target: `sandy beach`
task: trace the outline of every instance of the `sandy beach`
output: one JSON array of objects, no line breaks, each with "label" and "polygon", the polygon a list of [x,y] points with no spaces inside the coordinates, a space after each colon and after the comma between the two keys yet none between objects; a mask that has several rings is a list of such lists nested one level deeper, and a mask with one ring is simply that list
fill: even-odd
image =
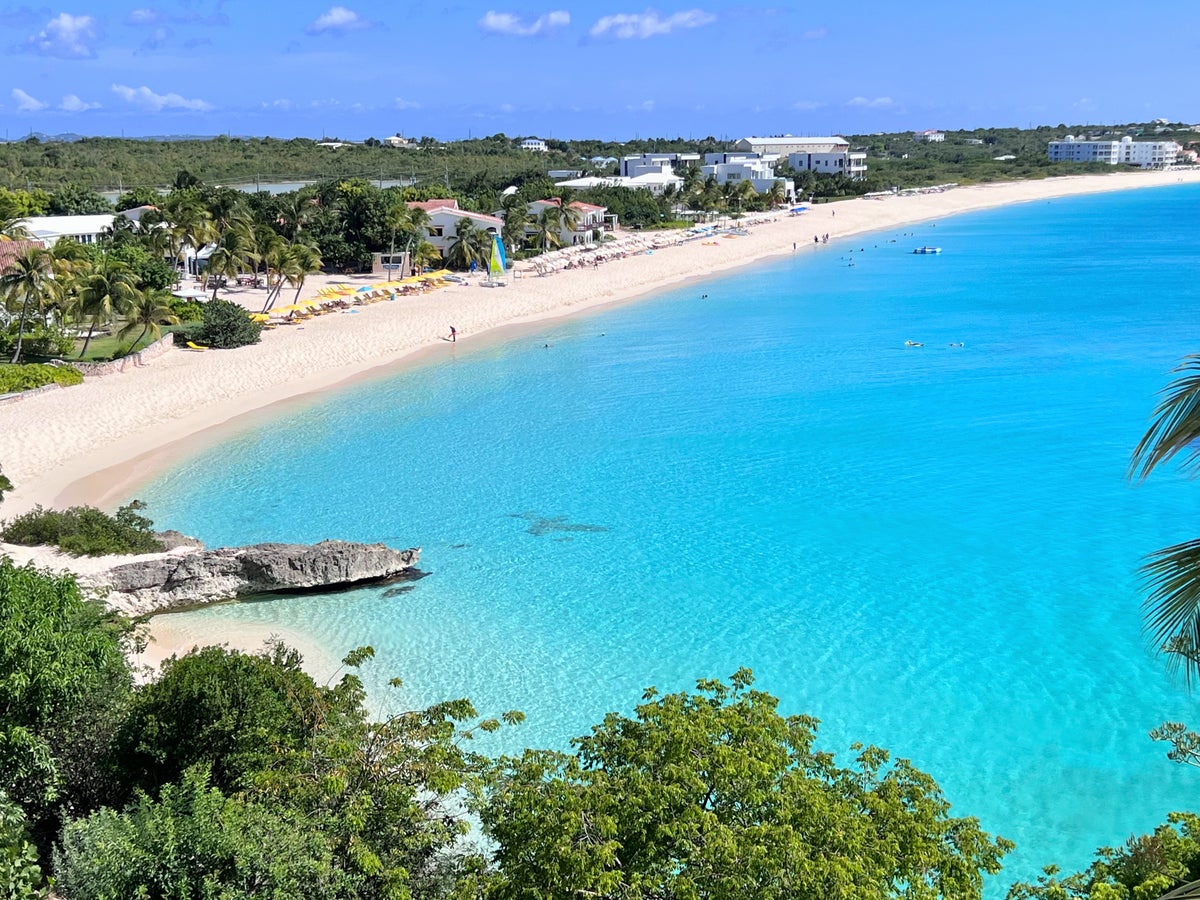
[{"label": "sandy beach", "polygon": [[[169,462],[252,422],[265,411],[387,368],[469,350],[473,344],[504,338],[504,329],[591,310],[788,253],[841,253],[846,237],[869,231],[893,230],[965,212],[1091,193],[1200,182],[1200,170],[1086,176],[955,188],[944,192],[852,200],[814,207],[798,217],[781,213],[751,226],[747,235],[647,249],[648,242],[676,240],[677,235],[645,233],[623,258],[539,276],[526,262],[518,265],[525,270],[504,289],[480,288],[477,278],[426,293],[373,304],[265,332],[261,344],[233,351],[171,352],[141,368],[0,406],[0,466],[16,487],[2,505],[5,517],[35,506],[88,503],[111,508]],[[192,644],[198,637],[163,624],[155,656]],[[313,296],[331,281],[367,285],[378,279],[322,276],[309,279],[301,296]],[[227,296],[252,308],[261,302],[261,292],[228,292]],[[267,635],[233,636],[240,645],[258,647]],[[829,233],[830,245],[814,245],[814,237]],[[452,325],[458,330],[458,343],[444,340]]]}]

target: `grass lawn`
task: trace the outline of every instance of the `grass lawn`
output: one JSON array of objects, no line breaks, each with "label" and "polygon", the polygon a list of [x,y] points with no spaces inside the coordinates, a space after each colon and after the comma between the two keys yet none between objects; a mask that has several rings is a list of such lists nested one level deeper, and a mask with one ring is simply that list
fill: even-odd
[{"label": "grass lawn", "polygon": [[[76,341],[74,349],[68,361],[78,359],[85,361],[106,361],[113,358],[119,351],[124,355],[139,350],[156,340],[149,334],[133,348],[126,350],[127,342],[132,338],[118,339],[115,327],[111,335],[98,335],[92,338],[87,348],[87,352],[82,358],[78,355],[84,344],[84,340],[80,339]],[[183,325],[160,326],[162,334],[179,330]]]}]

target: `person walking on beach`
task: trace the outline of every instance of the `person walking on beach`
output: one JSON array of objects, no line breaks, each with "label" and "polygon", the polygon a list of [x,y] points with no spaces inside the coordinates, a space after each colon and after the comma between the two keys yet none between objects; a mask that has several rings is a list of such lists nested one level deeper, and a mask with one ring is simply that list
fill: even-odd
[{"label": "person walking on beach", "polygon": [[452,342],[456,342],[456,338],[457,332],[455,327],[452,325],[450,325],[449,340]]}]

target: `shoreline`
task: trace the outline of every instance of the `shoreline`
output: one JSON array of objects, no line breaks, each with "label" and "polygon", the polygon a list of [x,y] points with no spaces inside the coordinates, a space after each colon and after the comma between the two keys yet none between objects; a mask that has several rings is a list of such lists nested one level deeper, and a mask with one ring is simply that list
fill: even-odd
[{"label": "shoreline", "polygon": [[[553,321],[614,307],[781,256],[836,250],[852,235],[901,229],[958,214],[1095,193],[1200,183],[1200,169],[1181,172],[1136,172],[954,188],[944,193],[842,201],[755,225],[747,236],[670,246],[609,261],[598,269],[578,268],[543,277],[519,277],[502,290],[460,285],[318,318],[299,326],[264,332],[262,343],[230,352],[169,353],[145,367],[0,407],[0,466],[16,486],[0,510],[5,518],[33,507],[90,504],[110,508],[168,466],[248,428],[356,384],[460,352],[443,337],[454,322],[468,354],[507,341]],[[259,650],[267,634],[181,627],[179,618],[160,614],[149,621],[150,647],[136,662],[151,665],[200,643],[220,643],[246,651]],[[291,635],[281,635],[304,652],[310,671],[330,672],[335,666],[326,652]],[[324,285],[347,278],[313,277],[301,296],[313,296]],[[67,557],[37,560],[51,567],[74,568]],[[249,306],[262,301],[230,291],[227,296]],[[645,240],[670,240],[677,236],[669,232],[642,235]],[[813,245],[813,236],[827,232],[832,246]]]}]

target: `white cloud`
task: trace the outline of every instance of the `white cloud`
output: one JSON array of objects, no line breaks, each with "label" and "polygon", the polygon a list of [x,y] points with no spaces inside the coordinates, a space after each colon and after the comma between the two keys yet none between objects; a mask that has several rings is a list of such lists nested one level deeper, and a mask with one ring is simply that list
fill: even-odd
[{"label": "white cloud", "polygon": [[651,100],[645,100],[639,104],[629,105],[625,108],[630,111],[639,112],[653,112],[655,107],[655,101]]},{"label": "white cloud", "polygon": [[420,108],[420,104],[414,101],[407,100],[403,98],[396,97],[391,107],[398,110],[407,110]]},{"label": "white cloud", "polygon": [[48,104],[38,100],[19,88],[14,88],[11,92],[11,96],[17,103],[17,108],[19,111],[34,112],[42,110],[47,108]]},{"label": "white cloud", "polygon": [[207,111],[213,108],[212,104],[200,99],[187,99],[176,93],[157,94],[145,86],[134,88],[124,85],[114,84],[111,89],[123,100],[131,104],[156,112],[166,109],[183,109],[195,111]]},{"label": "white cloud", "polygon": [[861,96],[857,96],[846,102],[846,106],[874,109],[878,109],[889,108],[895,105],[895,101],[891,98],[886,96],[871,98]]},{"label": "white cloud", "polygon": [[160,23],[164,18],[162,13],[158,10],[150,8],[140,8],[132,11],[129,15],[127,20],[129,24],[136,25],[155,25]]},{"label": "white cloud", "polygon": [[828,36],[828,29],[824,27],[820,27],[808,30],[803,33],[802,37],[806,40],[817,40],[822,39]]},{"label": "white cloud", "polygon": [[826,105],[820,101],[806,100],[799,100],[792,104],[792,109],[799,111],[813,111],[821,108]]},{"label": "white cloud", "polygon": [[643,39],[659,35],[665,35],[679,29],[692,29],[716,22],[716,15],[697,9],[674,13],[666,18],[661,18],[658,13],[650,10],[639,14],[619,14],[602,17],[590,29],[589,33],[593,38],[611,37],[621,39]]},{"label": "white cloud", "polygon": [[50,20],[42,31],[28,39],[28,45],[38,53],[61,58],[90,58],[96,55],[88,43],[97,38],[97,31],[94,19],[90,16],[73,16],[67,13],[62,13]]},{"label": "white cloud", "polygon": [[89,102],[81,100],[77,95],[69,94],[62,98],[59,109],[68,112],[81,112],[92,109],[98,108],[102,105],[97,102]]},{"label": "white cloud", "polygon": [[552,33],[569,25],[571,20],[569,12],[562,10],[555,10],[542,15],[527,25],[516,14],[499,12],[489,10],[478,22],[479,28],[484,32],[526,37]]},{"label": "white cloud", "polygon": [[356,12],[342,6],[333,6],[314,21],[308,25],[306,31],[310,34],[319,34],[327,32],[344,32],[363,29],[369,27],[371,23]]}]

